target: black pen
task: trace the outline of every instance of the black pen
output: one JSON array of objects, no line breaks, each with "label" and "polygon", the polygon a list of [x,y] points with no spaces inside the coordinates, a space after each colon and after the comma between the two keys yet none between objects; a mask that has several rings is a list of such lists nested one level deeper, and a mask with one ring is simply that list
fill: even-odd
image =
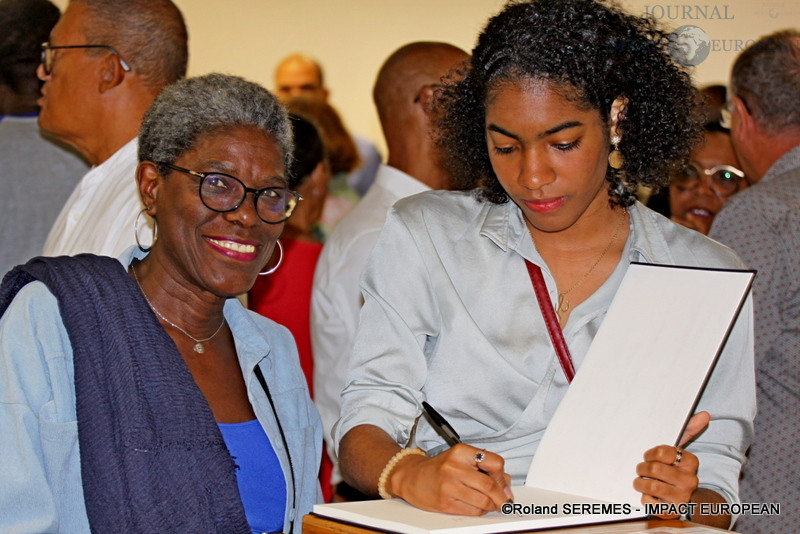
[{"label": "black pen", "polygon": [[[429,417],[433,427],[445,440],[448,445],[452,447],[462,442],[459,435],[447,421],[429,404],[425,401],[422,401],[422,405]],[[476,466],[479,472],[488,475],[488,472]]]},{"label": "black pen", "polygon": [[433,427],[444,439],[451,448],[457,444],[462,443],[459,435],[447,421],[429,404],[425,401],[422,401],[422,405],[429,417]]},{"label": "black pen", "polygon": [[[441,414],[440,414],[429,404],[425,401],[422,401],[422,405],[429,418],[431,423],[434,428],[445,440],[450,447],[452,447],[462,442],[459,435]],[[478,471],[489,476],[489,473],[476,465]],[[507,503],[514,503],[513,499],[509,499]]]}]

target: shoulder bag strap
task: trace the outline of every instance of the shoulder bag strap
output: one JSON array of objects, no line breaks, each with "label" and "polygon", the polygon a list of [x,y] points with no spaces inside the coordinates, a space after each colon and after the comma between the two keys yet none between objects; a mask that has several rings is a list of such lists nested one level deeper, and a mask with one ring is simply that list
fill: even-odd
[{"label": "shoulder bag strap", "polygon": [[575,375],[575,371],[572,359],[557,317],[551,303],[545,282],[540,268],[527,260],[525,260],[527,269],[533,286],[534,293],[538,303],[551,340],[554,347],[560,363],[568,382],[571,382]]}]

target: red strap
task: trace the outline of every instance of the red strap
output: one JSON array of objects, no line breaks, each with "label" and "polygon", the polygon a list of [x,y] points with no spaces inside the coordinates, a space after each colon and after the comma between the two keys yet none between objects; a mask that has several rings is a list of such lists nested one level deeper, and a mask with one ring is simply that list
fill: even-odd
[{"label": "red strap", "polygon": [[568,382],[571,382],[575,374],[575,370],[569,350],[564,338],[559,322],[551,302],[543,276],[540,268],[525,259],[526,265],[543,318],[560,363]]}]

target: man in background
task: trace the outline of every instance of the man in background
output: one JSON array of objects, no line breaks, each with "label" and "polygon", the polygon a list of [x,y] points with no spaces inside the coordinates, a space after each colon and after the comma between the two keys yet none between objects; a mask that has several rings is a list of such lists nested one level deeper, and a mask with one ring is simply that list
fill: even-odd
[{"label": "man in background", "polygon": [[48,0],[1,0],[0,5],[0,192],[0,277],[14,266],[41,254],[45,239],[58,213],[75,185],[89,167],[77,154],[42,137],[37,122],[39,108],[36,101],[40,96],[40,83],[36,75],[41,55],[41,43],[45,41],[60,15],[59,9]]},{"label": "man in background", "polygon": [[[329,91],[324,82],[324,75],[321,67],[317,61],[303,54],[292,54],[281,61],[276,69],[275,74],[276,95],[283,100],[293,97],[302,96],[318,98],[328,103]],[[381,156],[372,142],[353,134],[352,138],[360,155],[361,165],[347,176],[347,185],[357,192],[359,196],[363,196],[374,180],[378,167],[381,162]]]},{"label": "man in background", "polygon": [[[170,0],[71,0],[64,14],[51,32],[38,73],[43,83],[39,124],[42,129],[78,150],[94,167],[82,179],[59,214],[45,244],[45,255],[70,255],[86,252],[116,256],[136,242],[134,229],[141,206],[135,181],[137,161],[137,134],[144,112],[165,86],[185,76],[187,60],[187,32],[181,13]],[[149,231],[142,231],[140,237],[146,246],[150,244]]]},{"label": "man in background", "polygon": [[[402,198],[431,189],[446,189],[450,180],[442,164],[442,155],[433,138],[436,117],[433,105],[434,93],[443,76],[469,58],[467,53],[452,45],[436,42],[416,42],[401,47],[388,58],[380,69],[373,91],[373,96],[389,151],[387,165],[380,166],[374,183],[363,198],[336,226],[325,245],[317,265],[312,296],[311,321],[314,364],[314,399],[322,418],[324,433],[329,451],[333,449],[330,439],[331,429],[339,417],[341,392],[345,385],[348,362],[352,350],[362,300],[359,285],[360,276],[392,205]],[[351,490],[343,483],[337,467],[333,475],[333,484],[339,484],[338,494],[348,499]]]},{"label": "man in background", "polygon": [[716,217],[709,235],[734,249],[750,267],[758,270],[753,289],[755,320],[755,345],[758,412],[755,421],[755,437],[741,482],[740,495],[742,502],[781,503],[780,516],[742,515],[736,529],[749,534],[777,534],[798,532],[797,518],[800,514],[800,346],[800,95],[800,32],[792,30],[771,34],[752,44],[739,55],[732,68],[728,112],[733,144],[743,170],[753,185],[733,196]]}]

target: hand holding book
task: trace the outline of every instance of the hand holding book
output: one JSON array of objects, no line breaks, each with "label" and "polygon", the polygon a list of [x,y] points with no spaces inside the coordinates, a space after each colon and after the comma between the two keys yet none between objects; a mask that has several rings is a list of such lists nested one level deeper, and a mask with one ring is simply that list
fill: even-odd
[{"label": "hand holding book", "polygon": [[[680,441],[680,446],[659,445],[648,450],[644,453],[644,461],[637,465],[636,471],[638,476],[633,482],[634,489],[642,493],[641,504],[671,503],[676,505],[688,503],[698,487],[699,481],[697,474],[699,463],[696,456],[682,448],[706,427],[709,421],[709,413],[701,412],[692,416]],[[674,519],[680,516],[668,513],[656,515],[663,519]]]},{"label": "hand holding book", "polygon": [[[650,449],[644,454],[644,461],[637,466],[638,477],[634,482],[634,489],[643,493],[642,504],[672,504],[677,506],[664,508],[665,512],[654,516],[663,519],[675,519],[681,516],[674,511],[683,509],[680,505],[688,503],[720,503],[726,501],[719,493],[707,488],[699,488],[699,481],[697,474],[699,463],[698,458],[690,452],[682,449],[706,428],[710,420],[710,415],[706,412],[699,412],[691,417],[681,437],[678,447],[663,445]],[[708,516],[703,519],[694,516],[694,520],[722,528],[726,528],[730,523],[730,515],[721,515],[714,517]]]}]

